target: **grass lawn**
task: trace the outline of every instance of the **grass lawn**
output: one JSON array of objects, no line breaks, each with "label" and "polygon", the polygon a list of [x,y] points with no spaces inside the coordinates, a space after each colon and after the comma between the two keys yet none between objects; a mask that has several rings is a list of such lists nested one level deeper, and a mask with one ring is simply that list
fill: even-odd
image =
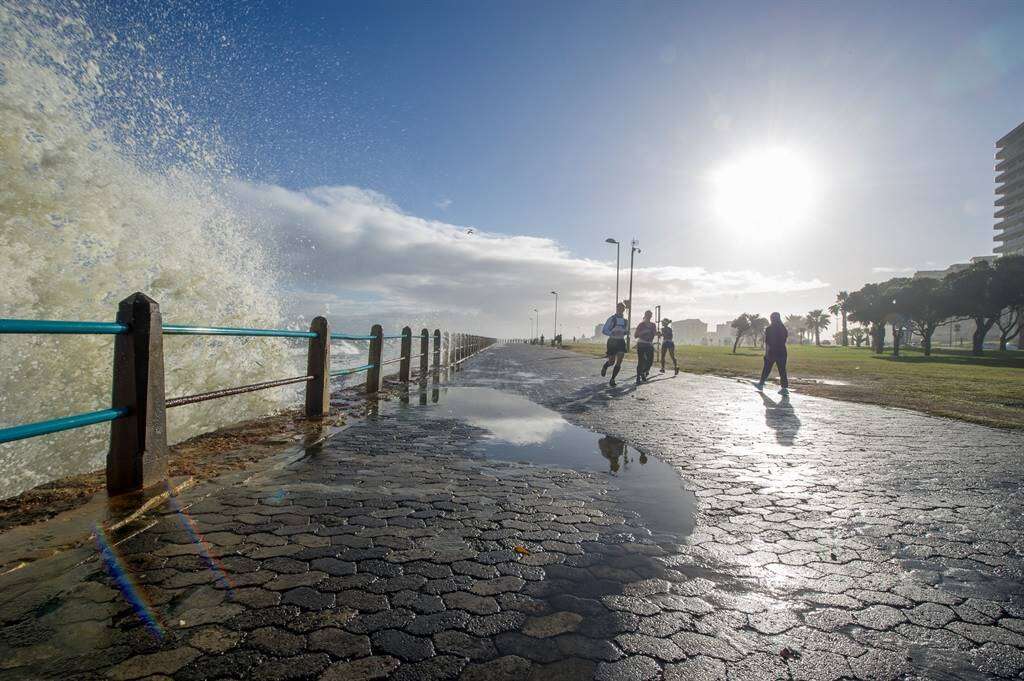
[{"label": "grass lawn", "polygon": [[[905,408],[1002,428],[1024,428],[1024,352],[987,351],[980,359],[963,350],[935,350],[929,358],[916,349],[903,350],[899,360],[890,354],[876,355],[866,348],[819,347],[804,345],[790,346],[788,364],[791,387],[802,393],[837,399]],[[733,355],[730,347],[700,346],[676,346],[681,370],[692,373],[757,379],[762,365],[762,351],[743,346]],[[599,357],[604,354],[604,344],[576,344],[565,346],[570,350]]]}]

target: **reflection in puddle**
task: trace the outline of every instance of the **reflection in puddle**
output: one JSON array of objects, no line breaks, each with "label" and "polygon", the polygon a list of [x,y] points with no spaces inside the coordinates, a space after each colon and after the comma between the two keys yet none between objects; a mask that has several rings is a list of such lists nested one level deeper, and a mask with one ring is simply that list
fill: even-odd
[{"label": "reflection in puddle", "polygon": [[568,423],[556,412],[536,404],[522,397],[489,388],[469,387],[445,387],[440,390],[440,399],[427,410],[435,418],[459,420],[488,432],[483,455],[492,459],[564,467],[582,471],[604,473],[614,477],[618,491],[612,494],[623,506],[640,514],[652,531],[683,535],[689,534],[694,526],[694,494],[684,488],[678,473],[674,468],[654,457],[638,451],[616,438],[591,432]]}]

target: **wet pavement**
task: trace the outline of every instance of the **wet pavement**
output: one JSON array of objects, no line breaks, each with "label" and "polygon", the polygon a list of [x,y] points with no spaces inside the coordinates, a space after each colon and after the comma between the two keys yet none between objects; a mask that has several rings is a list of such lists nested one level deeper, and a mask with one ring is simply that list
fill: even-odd
[{"label": "wet pavement", "polygon": [[647,385],[609,388],[596,376],[599,361],[551,349],[511,346],[494,348],[469,361],[449,384],[382,405],[377,414],[313,447],[259,471],[188,490],[129,530],[0,578],[0,678],[213,679],[649,679],[1021,678],[1024,667],[1024,580],[1020,454],[1024,436],[902,411],[799,396],[758,395],[747,383],[710,377],[658,375]]}]

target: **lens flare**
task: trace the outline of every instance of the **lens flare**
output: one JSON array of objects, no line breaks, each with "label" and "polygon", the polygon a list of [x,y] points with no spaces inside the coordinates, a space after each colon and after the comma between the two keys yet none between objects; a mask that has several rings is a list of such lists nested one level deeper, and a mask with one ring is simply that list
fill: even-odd
[{"label": "lens flare", "polygon": [[212,547],[203,537],[194,520],[180,505],[172,491],[169,495],[168,502],[191,541],[199,548],[199,555],[203,562],[210,571],[214,573],[214,581],[225,589],[229,600],[233,600],[235,586],[220,560],[214,554]]},{"label": "lens flare", "polygon": [[161,622],[158,614],[148,600],[145,590],[140,587],[132,577],[130,571],[100,524],[95,524],[94,529],[97,547],[102,562],[107,573],[113,581],[124,599],[131,607],[135,614],[154,638],[162,641],[166,635],[165,627]]}]

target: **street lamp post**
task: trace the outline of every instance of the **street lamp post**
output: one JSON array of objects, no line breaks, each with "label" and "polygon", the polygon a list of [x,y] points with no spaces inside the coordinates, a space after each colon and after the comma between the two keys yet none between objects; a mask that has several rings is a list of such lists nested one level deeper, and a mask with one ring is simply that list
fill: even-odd
[{"label": "street lamp post", "polygon": [[616,280],[615,299],[613,307],[619,303],[619,280],[620,258],[620,247],[621,245],[619,241],[612,238],[608,238],[604,241],[609,244],[614,243],[616,246],[617,255],[616,260]]},{"label": "street lamp post", "polygon": [[554,332],[552,337],[553,341],[558,337],[557,313],[558,311],[558,292],[556,291],[549,292],[555,296],[554,321]]},{"label": "street lamp post", "polygon": [[534,323],[535,329],[534,333],[533,338],[534,339],[538,338],[539,334],[539,316],[538,309],[534,307],[533,311],[534,315]]},{"label": "street lamp post", "polygon": [[631,317],[633,298],[632,288],[633,284],[634,254],[642,251],[637,246],[639,242],[635,237],[631,241],[630,264],[629,287],[629,305],[627,309],[627,323],[626,346],[628,352],[630,344],[631,322]]},{"label": "street lamp post", "polygon": [[656,308],[656,325],[658,342],[657,343],[659,349],[660,349],[661,343],[660,337],[661,327],[660,323],[661,319],[661,315],[660,310],[661,306],[660,304],[655,306]]}]

